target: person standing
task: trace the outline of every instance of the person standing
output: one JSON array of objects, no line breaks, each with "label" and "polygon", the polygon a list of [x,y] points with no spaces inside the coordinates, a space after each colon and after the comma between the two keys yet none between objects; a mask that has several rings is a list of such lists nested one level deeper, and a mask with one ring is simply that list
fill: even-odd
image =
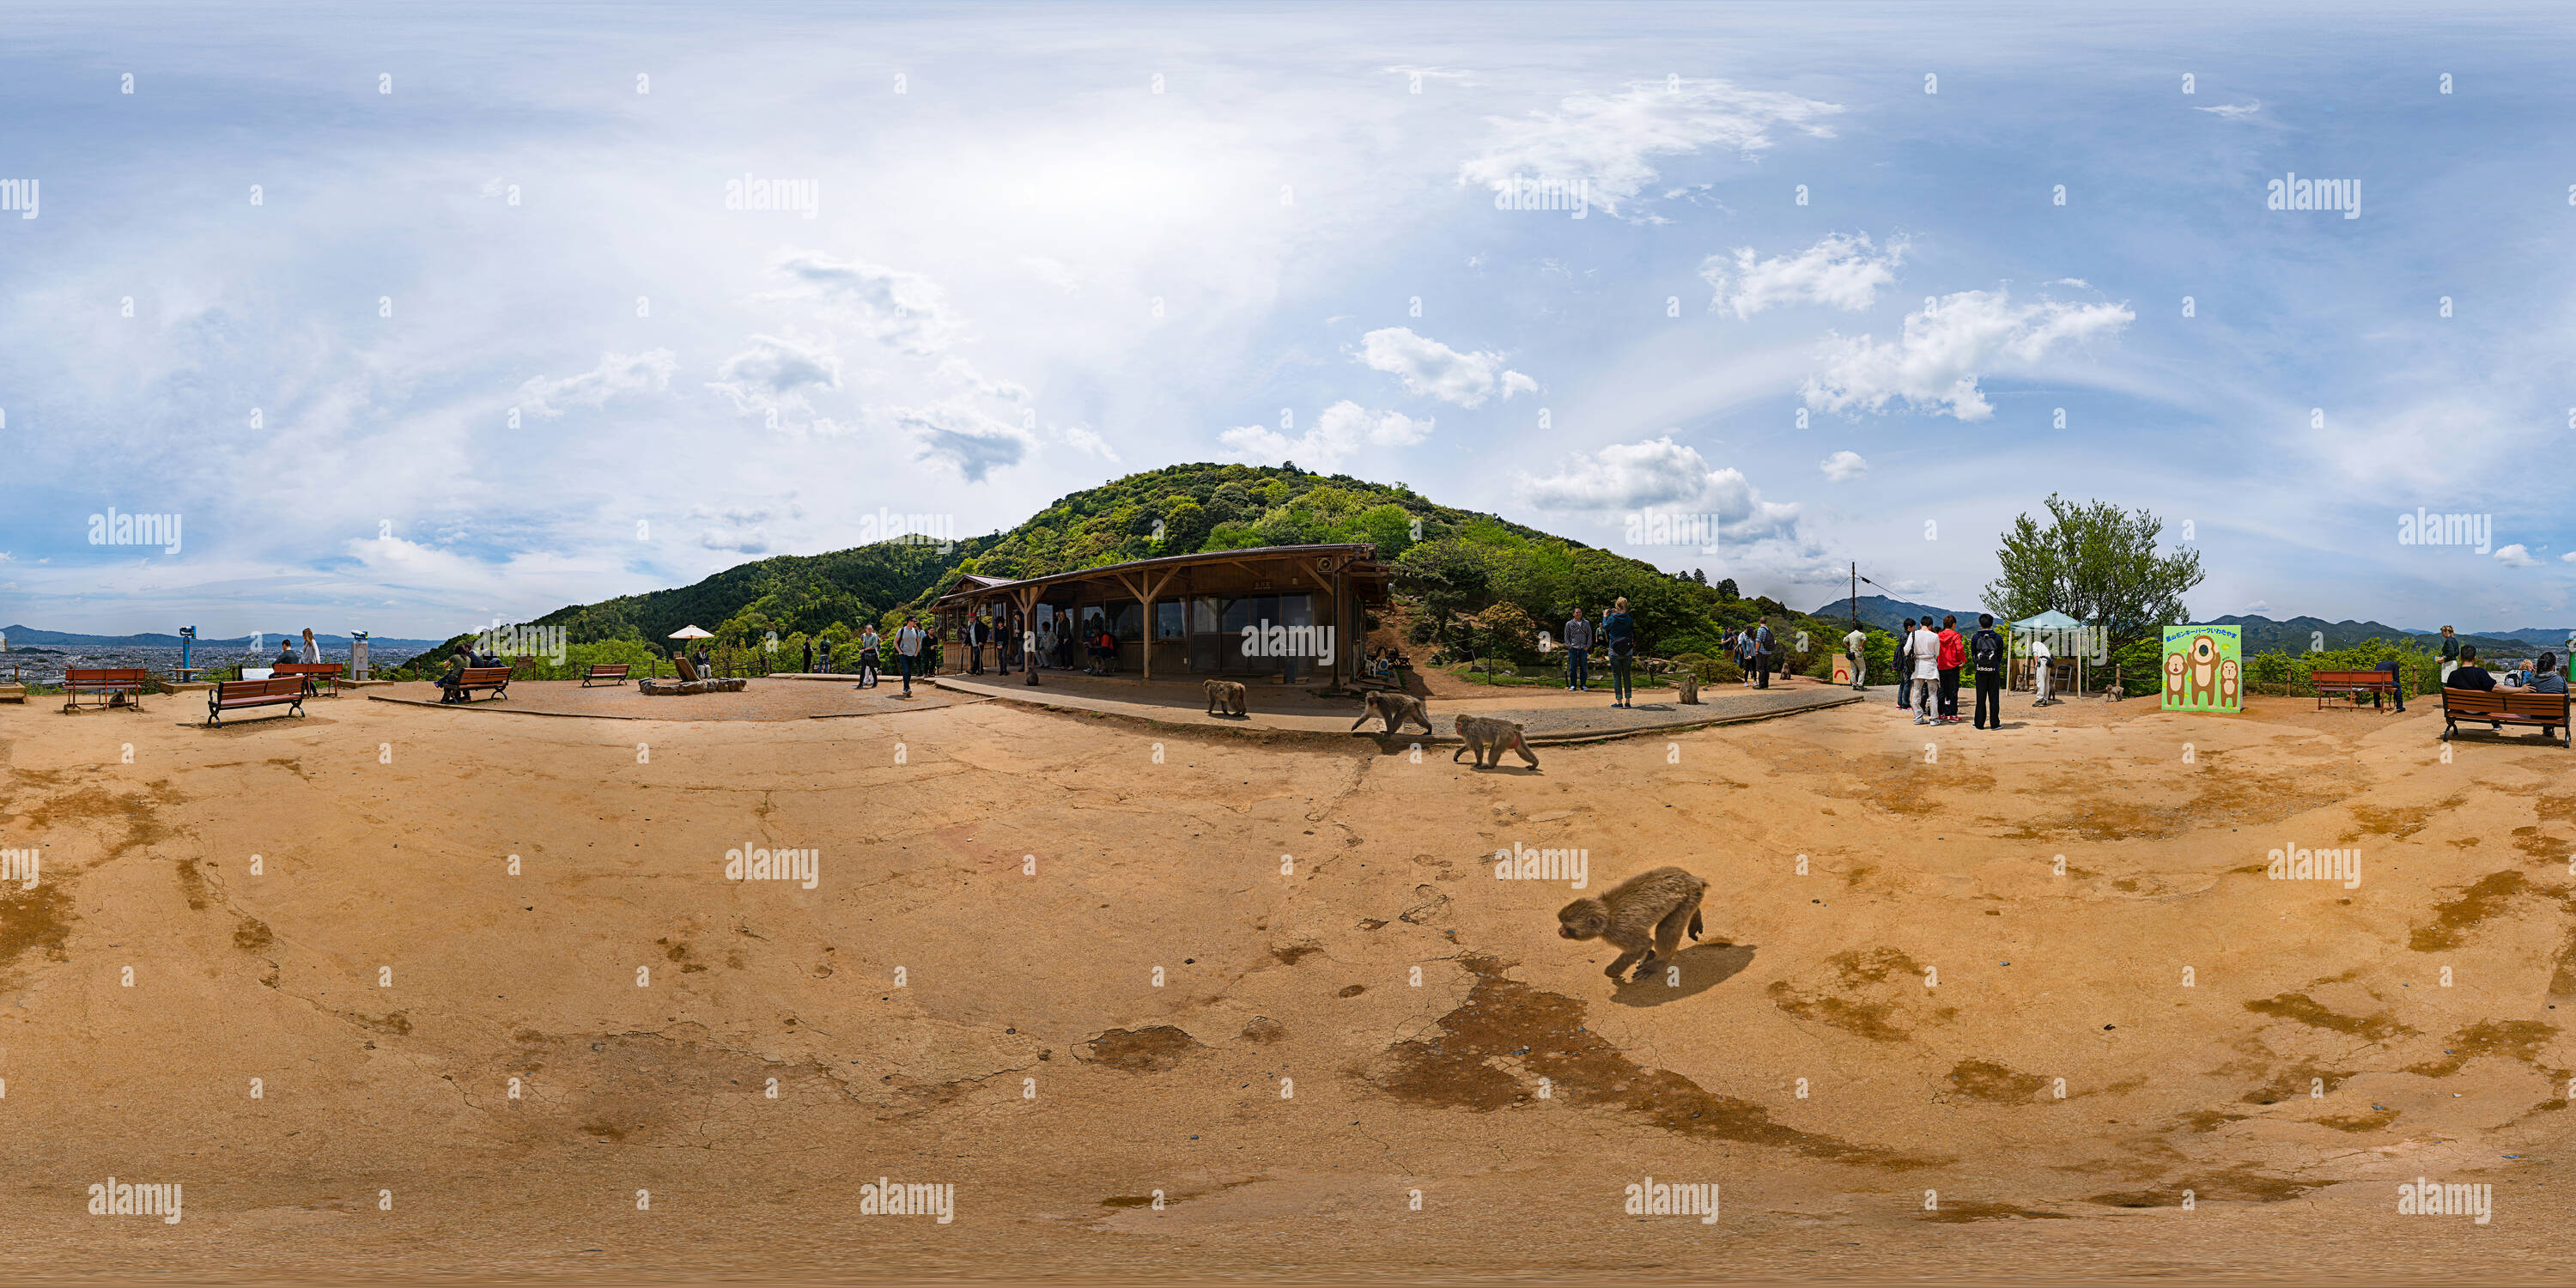
[{"label": "person standing", "polygon": [[819,643],[819,652],[820,664],[822,673],[832,673],[833,669],[832,658],[833,644],[829,636],[824,636]]},{"label": "person standing", "polygon": [[1614,707],[1629,707],[1631,703],[1630,670],[1636,644],[1634,625],[1628,611],[1628,602],[1625,597],[1618,597],[1614,602],[1612,611],[1603,617],[1602,634],[1607,647],[1614,686]]},{"label": "person standing", "polygon": [[1777,640],[1767,617],[1757,620],[1753,637],[1756,681],[1753,688],[1767,690],[1771,672],[1777,653]]},{"label": "person standing", "polygon": [[809,674],[814,673],[814,648],[813,641],[809,638],[803,643],[803,661],[802,672]]},{"label": "person standing", "polygon": [[1910,709],[1913,684],[1913,642],[1917,621],[1909,617],[1904,619],[1897,638],[1894,662],[1897,692],[1896,704],[1902,709]]},{"label": "person standing", "polygon": [[1991,614],[1980,614],[1978,630],[1971,639],[1968,650],[1973,668],[1975,710],[1974,727],[2000,729],[2000,702],[2006,646],[2003,637],[1993,629],[1994,619]]},{"label": "person standing", "polygon": [[1937,689],[1940,679],[1939,659],[1940,641],[1927,619],[1916,628],[1911,640],[1913,707],[1917,726],[1930,723],[1937,714]]},{"label": "person standing", "polygon": [[2457,637],[2453,626],[2445,625],[2440,628],[2441,643],[2440,648],[2440,676],[2444,687],[2450,687],[2450,679],[2454,672],[2461,664],[2461,642]]},{"label": "person standing", "polygon": [[912,676],[920,659],[926,637],[914,618],[908,616],[896,636],[896,648],[903,686],[902,697],[911,697]]},{"label": "person standing", "polygon": [[859,641],[859,688],[877,687],[881,679],[881,658],[882,638],[872,622],[865,627]]},{"label": "person standing", "polygon": [[1732,642],[1732,651],[1740,672],[1740,682],[1750,688],[1754,680],[1755,662],[1753,654],[1753,638],[1752,629],[1749,625],[1737,631]]},{"label": "person standing", "polygon": [[1856,623],[1853,630],[1844,637],[1845,655],[1851,664],[1852,683],[1851,687],[1855,692],[1865,689],[1865,653],[1867,638],[1863,629]]},{"label": "person standing", "polygon": [[983,619],[978,615],[971,615],[967,618],[962,635],[967,652],[968,674],[980,674],[983,668],[983,662],[981,645],[984,637]]},{"label": "person standing", "polygon": [[1588,686],[1588,650],[1591,643],[1592,629],[1578,604],[1573,615],[1564,625],[1562,642],[1567,652],[1566,673],[1568,691],[1580,691]]},{"label": "person standing", "polygon": [[1955,629],[1956,614],[1944,615],[1942,628],[1937,635],[1937,658],[1940,683],[1939,723],[1956,723],[1957,698],[1961,672],[1966,661],[1964,641]]},{"label": "person standing", "polygon": [[2053,681],[2051,651],[2043,633],[2033,633],[2030,648],[2035,696],[2034,707],[2055,704],[2052,688]]},{"label": "person standing", "polygon": [[323,660],[320,647],[311,628],[302,628],[302,663],[319,663]]}]

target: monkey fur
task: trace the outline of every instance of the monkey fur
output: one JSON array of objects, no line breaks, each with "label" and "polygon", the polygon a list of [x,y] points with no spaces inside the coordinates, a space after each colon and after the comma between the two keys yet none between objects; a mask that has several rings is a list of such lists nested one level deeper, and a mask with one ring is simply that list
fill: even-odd
[{"label": "monkey fur", "polygon": [[1373,717],[1383,717],[1385,735],[1392,736],[1407,722],[1418,723],[1426,733],[1433,732],[1423,700],[1411,695],[1391,692],[1371,691],[1365,696],[1362,712],[1351,728],[1356,730]]},{"label": "monkey fur", "polygon": [[1220,714],[1220,707],[1224,708],[1223,713],[1239,717],[1246,716],[1247,690],[1241,682],[1211,679],[1204,683],[1208,704],[1206,714]]},{"label": "monkey fur", "polygon": [[1495,718],[1461,715],[1454,721],[1463,745],[1453,755],[1453,764],[1462,756],[1473,750],[1476,768],[1497,767],[1504,750],[1513,750],[1532,768],[1538,768],[1538,760],[1530,749],[1520,724]]},{"label": "monkey fur", "polygon": [[1631,877],[1597,896],[1574,900],[1559,911],[1560,937],[1572,940],[1604,939],[1623,951],[1604,972],[1615,982],[1634,963],[1637,981],[1644,979],[1658,958],[1669,961],[1676,953],[1685,930],[1694,941],[1700,938],[1704,926],[1699,907],[1707,882],[1677,867],[1660,867]]}]

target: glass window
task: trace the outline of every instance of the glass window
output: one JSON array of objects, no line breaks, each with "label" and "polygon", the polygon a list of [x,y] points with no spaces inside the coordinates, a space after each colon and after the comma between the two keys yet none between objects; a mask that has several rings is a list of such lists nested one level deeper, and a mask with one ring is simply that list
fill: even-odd
[{"label": "glass window", "polygon": [[1143,637],[1143,616],[1141,603],[1134,600],[1114,602],[1108,606],[1114,636],[1121,641],[1141,641]]},{"label": "glass window", "polygon": [[1177,601],[1165,601],[1156,603],[1156,623],[1155,638],[1159,640],[1176,640],[1185,636],[1185,604]]},{"label": "glass window", "polygon": [[1191,599],[1191,617],[1190,630],[1194,633],[1206,634],[1215,632],[1219,629],[1218,625],[1221,601],[1213,597],[1202,596]]}]

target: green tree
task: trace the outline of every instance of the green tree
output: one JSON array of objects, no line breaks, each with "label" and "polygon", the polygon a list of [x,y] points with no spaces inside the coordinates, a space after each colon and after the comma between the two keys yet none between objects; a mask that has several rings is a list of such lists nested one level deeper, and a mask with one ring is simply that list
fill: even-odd
[{"label": "green tree", "polygon": [[2054,609],[2103,629],[2113,651],[2161,633],[2162,626],[2189,621],[2183,596],[2204,578],[2199,553],[2176,546],[2169,554],[2156,551],[2163,522],[2146,509],[2125,512],[2106,502],[2073,503],[2053,493],[2044,501],[2051,520],[2045,528],[2024,512],[2002,536],[1998,559],[2003,574],[1984,589],[1984,606],[2010,620]]}]

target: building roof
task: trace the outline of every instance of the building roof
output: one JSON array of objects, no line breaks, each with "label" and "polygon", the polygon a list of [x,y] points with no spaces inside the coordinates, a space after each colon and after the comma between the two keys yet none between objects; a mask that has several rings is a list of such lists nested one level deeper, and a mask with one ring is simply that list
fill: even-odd
[{"label": "building roof", "polygon": [[977,574],[961,574],[951,591],[934,602],[934,606],[965,598],[980,598],[994,591],[1109,578],[1118,574],[1157,570],[1196,564],[1239,563],[1256,559],[1341,559],[1343,569],[1362,582],[1384,581],[1390,574],[1376,562],[1374,543],[1332,543],[1306,545],[1254,547],[1158,557],[1089,567],[1016,580],[990,578]]}]

